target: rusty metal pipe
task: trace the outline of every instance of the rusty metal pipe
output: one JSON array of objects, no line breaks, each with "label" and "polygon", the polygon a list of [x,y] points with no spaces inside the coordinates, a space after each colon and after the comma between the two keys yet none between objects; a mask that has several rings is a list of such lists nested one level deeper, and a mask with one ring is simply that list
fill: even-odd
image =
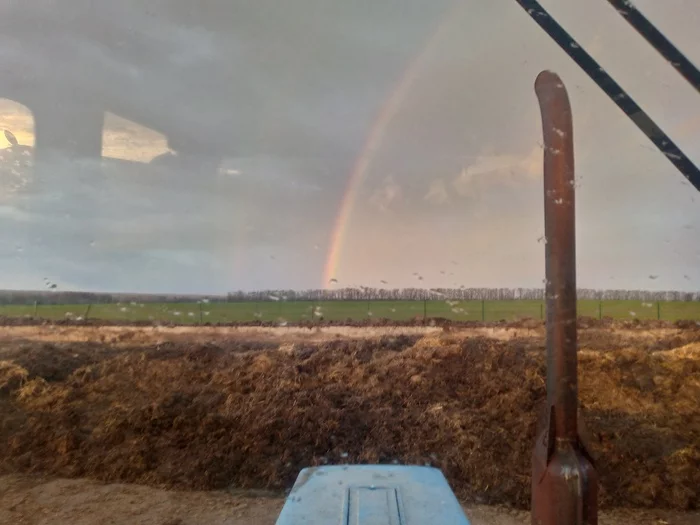
[{"label": "rusty metal pipe", "polygon": [[578,435],[577,422],[577,334],[575,234],[575,183],[572,116],[568,96],[563,84],[556,74],[546,71],[537,76],[535,87],[541,110],[544,144],[544,163],[545,259],[547,319],[547,388],[548,404],[554,408],[557,439],[576,440]]},{"label": "rusty metal pipe", "polygon": [[555,73],[544,71],[536,78],[535,89],[540,107],[544,141],[544,190],[546,275],[547,329],[547,407],[545,423],[538,431],[533,457],[532,498],[532,523],[538,525],[596,525],[598,484],[593,462],[580,435],[577,383],[576,273],[575,262],[575,185],[572,117],[570,104],[564,84]]}]

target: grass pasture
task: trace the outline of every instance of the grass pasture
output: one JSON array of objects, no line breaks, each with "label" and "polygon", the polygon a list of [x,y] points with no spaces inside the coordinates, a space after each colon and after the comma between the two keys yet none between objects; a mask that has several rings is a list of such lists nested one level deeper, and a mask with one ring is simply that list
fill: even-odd
[{"label": "grass pasture", "polygon": [[[385,318],[398,321],[427,317],[432,318],[438,317],[459,321],[485,321],[514,320],[520,318],[544,318],[546,306],[540,301],[532,300],[486,301],[434,301],[276,301],[223,303],[133,303],[42,305],[0,305],[0,316],[13,317],[36,317],[53,320],[66,319],[99,319],[111,321],[156,321],[183,324],[271,321],[291,323],[315,319],[339,321],[351,319],[356,321],[369,318]],[[606,317],[625,319],[700,320],[700,302],[648,302],[615,300],[605,301],[583,300],[578,303],[579,315],[597,318]]]}]

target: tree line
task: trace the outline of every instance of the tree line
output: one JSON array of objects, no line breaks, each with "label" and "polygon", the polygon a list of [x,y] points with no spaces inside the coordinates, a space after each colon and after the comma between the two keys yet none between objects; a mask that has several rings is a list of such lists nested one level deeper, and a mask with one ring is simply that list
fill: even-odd
[{"label": "tree line", "polygon": [[[405,301],[442,300],[465,301],[479,300],[494,301],[521,300],[544,300],[544,290],[540,288],[407,288],[385,289],[360,286],[334,289],[233,291],[227,294],[217,295],[112,293],[57,291],[24,291],[0,290],[0,304],[11,305],[56,304],[156,303],[233,302],[297,301]],[[631,300],[647,302],[666,301],[700,301],[700,292],[629,290],[610,290],[578,289],[578,298],[584,300]]]},{"label": "tree line", "polygon": [[36,303],[44,305],[81,304],[140,303],[191,303],[200,301],[211,302],[227,302],[227,295],[201,295],[179,294],[155,294],[121,293],[80,292],[72,291],[30,291],[0,290],[0,304],[11,305],[30,305]]},{"label": "tree line", "polygon": [[[545,294],[543,288],[435,288],[431,289],[417,288],[407,288],[385,289],[360,286],[336,289],[282,290],[239,291],[231,292],[227,295],[229,302],[261,301],[299,301],[388,300],[399,301],[422,300],[458,300],[462,301],[479,300],[495,301],[518,300],[544,300]],[[700,301],[700,292],[629,290],[600,290],[583,288],[576,291],[580,300],[634,300],[647,302],[660,301]]]}]

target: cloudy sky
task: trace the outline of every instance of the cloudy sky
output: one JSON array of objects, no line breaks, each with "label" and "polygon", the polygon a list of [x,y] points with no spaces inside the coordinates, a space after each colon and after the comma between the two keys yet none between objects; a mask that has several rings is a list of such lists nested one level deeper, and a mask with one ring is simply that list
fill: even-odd
[{"label": "cloudy sky", "polygon": [[[12,131],[20,145],[11,148],[0,134],[0,288],[42,288],[46,277],[63,289],[212,293],[234,289],[322,287],[333,276],[340,286],[454,286],[540,286],[544,268],[541,125],[533,84],[540,70],[553,69],[563,77],[573,105],[577,175],[578,279],[582,287],[698,290],[700,286],[700,196],[624,115],[531,20],[513,0],[362,0],[226,1],[222,0],[153,2],[64,0],[59,2],[4,2],[0,7],[0,98],[0,128]],[[695,162],[700,164],[700,96],[603,1],[549,0],[541,2],[660,125]],[[696,64],[700,64],[700,4],[693,0],[636,0],[636,5]],[[65,153],[39,157],[40,137],[78,149],[95,137],[95,114],[102,120],[102,159],[78,159]]]}]

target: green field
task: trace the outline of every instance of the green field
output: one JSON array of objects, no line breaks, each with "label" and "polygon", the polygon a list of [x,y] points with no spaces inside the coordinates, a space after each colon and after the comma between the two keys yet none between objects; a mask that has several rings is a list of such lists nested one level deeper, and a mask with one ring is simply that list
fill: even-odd
[{"label": "green field", "polygon": [[[386,318],[399,321],[428,316],[467,321],[487,321],[510,320],[527,317],[539,319],[544,317],[544,304],[540,301],[512,300],[504,301],[324,301],[209,303],[140,303],[41,305],[0,305],[0,315],[12,317],[34,316],[46,319],[99,319],[115,321],[156,321],[189,324],[264,321],[287,322],[291,323],[315,319],[336,320],[378,318]],[[638,301],[596,301],[582,300],[578,305],[579,315],[598,318],[607,316],[617,319],[659,319],[673,321],[681,319],[700,320],[700,302],[660,302],[646,303]]]}]

